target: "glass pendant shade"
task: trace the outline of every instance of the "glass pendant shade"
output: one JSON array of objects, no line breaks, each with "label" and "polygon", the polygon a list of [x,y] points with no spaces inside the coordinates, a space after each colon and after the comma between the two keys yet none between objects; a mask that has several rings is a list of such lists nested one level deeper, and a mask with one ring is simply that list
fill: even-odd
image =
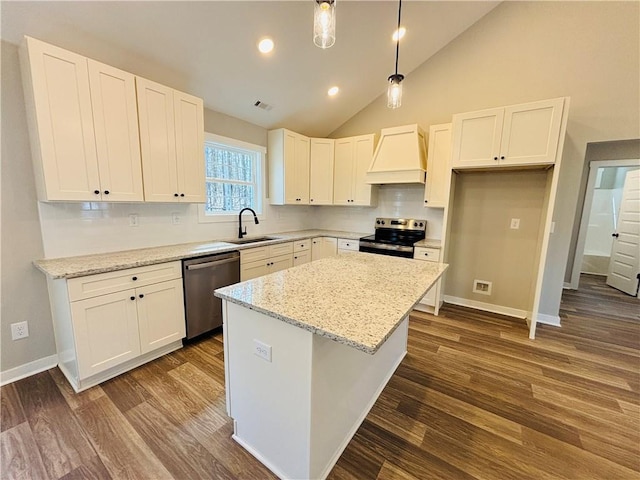
[{"label": "glass pendant shade", "polygon": [[313,34],[314,44],[319,47],[325,49],[330,47],[335,44],[336,21],[336,0],[316,0],[314,8],[314,30]]},{"label": "glass pendant shade", "polygon": [[388,79],[389,83],[387,93],[387,106],[392,109],[399,108],[402,102],[402,81],[404,78],[404,76],[400,74],[393,74]]}]

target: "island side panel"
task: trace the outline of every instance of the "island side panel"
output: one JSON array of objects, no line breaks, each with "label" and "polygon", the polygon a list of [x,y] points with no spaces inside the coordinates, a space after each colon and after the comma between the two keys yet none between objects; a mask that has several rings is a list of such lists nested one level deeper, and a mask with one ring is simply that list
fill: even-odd
[{"label": "island side panel", "polygon": [[[234,439],[244,447],[277,475],[282,478],[309,478],[310,444],[309,446],[312,337],[313,333],[225,300],[225,361],[228,365],[226,381],[229,414],[234,420]],[[254,339],[271,347],[271,363],[265,360],[254,353],[255,346]]]},{"label": "island side panel", "polygon": [[408,322],[407,316],[375,354],[371,355],[323,337],[315,335],[313,341],[311,400],[311,473],[310,478],[325,479],[354,435],[407,352]]}]

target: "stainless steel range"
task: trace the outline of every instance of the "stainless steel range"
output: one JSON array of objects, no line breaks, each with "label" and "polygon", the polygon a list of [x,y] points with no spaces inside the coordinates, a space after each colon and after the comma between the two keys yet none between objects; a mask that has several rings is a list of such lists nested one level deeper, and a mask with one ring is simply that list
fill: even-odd
[{"label": "stainless steel range", "polygon": [[375,234],[373,235],[360,238],[359,245],[359,251],[364,252],[395,256],[413,258],[414,249],[413,244],[425,238],[427,221],[418,219],[388,218],[377,218],[375,226]]}]

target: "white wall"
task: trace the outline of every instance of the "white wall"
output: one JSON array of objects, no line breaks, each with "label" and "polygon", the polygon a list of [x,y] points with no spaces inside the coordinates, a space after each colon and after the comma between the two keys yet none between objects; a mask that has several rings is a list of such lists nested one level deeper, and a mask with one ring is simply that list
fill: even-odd
[{"label": "white wall", "polygon": [[563,96],[571,96],[571,104],[559,183],[559,196],[554,214],[555,232],[552,236],[544,279],[540,313],[554,315],[558,314],[584,163],[587,142],[637,138],[640,131],[640,90],[637,85],[640,75],[640,4],[636,2],[504,2],[405,78],[402,107],[393,111],[386,108],[386,98],[380,97],[331,134],[334,138],[371,132],[390,126],[417,123],[426,131],[430,125],[449,122],[452,114]]}]

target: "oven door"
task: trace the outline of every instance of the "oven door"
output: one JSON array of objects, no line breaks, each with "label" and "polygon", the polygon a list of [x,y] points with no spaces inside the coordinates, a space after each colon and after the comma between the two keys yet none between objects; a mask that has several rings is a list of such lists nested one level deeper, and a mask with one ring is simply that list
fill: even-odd
[{"label": "oven door", "polygon": [[359,252],[372,253],[393,256],[408,258],[413,258],[414,248],[407,246],[386,244],[367,242],[361,240],[359,244]]}]

